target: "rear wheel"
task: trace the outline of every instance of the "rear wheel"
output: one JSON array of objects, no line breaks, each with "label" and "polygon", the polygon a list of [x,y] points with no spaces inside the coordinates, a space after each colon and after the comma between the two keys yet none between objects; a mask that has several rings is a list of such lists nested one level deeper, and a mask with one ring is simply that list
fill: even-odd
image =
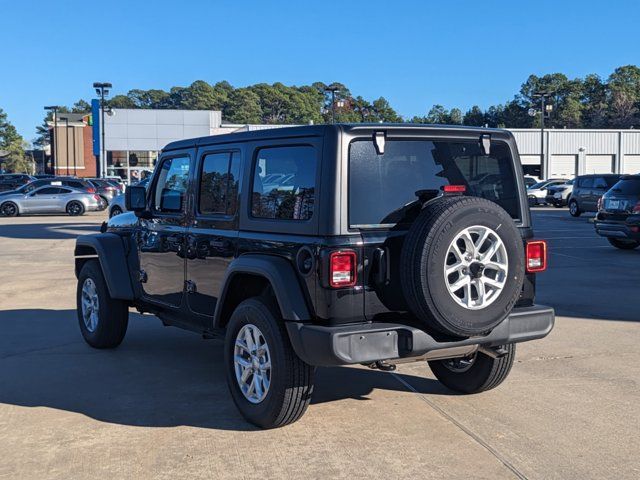
[{"label": "rear wheel", "polygon": [[91,260],[86,262],[82,268],[78,278],[77,295],[77,312],[80,329],[85,341],[94,348],[115,348],[123,341],[128,325],[128,305],[123,301],[111,298],[98,261]]},{"label": "rear wheel", "polygon": [[472,356],[464,358],[432,361],[428,362],[433,373],[440,382],[452,390],[467,394],[477,393],[495,388],[505,380],[510,372],[515,358],[515,344],[509,344],[504,347],[506,353],[498,358],[494,358],[478,351]]},{"label": "rear wheel", "polygon": [[305,363],[295,354],[277,308],[268,298],[256,297],[244,301],[236,308],[229,322],[225,339],[225,366],[228,384],[234,402],[242,415],[250,422],[262,428],[271,428],[280,427],[294,422],[302,416],[310,403],[313,387],[315,368]]},{"label": "rear wheel", "polygon": [[67,205],[66,209],[67,213],[71,216],[79,216],[84,214],[85,210],[84,205],[80,202],[76,201],[72,201]]},{"label": "rear wheel", "polygon": [[6,202],[1,205],[0,206],[0,212],[5,216],[13,217],[18,215],[19,211],[18,207],[15,203],[11,202]]},{"label": "rear wheel", "polygon": [[578,217],[580,216],[582,212],[579,208],[577,201],[572,199],[569,203],[569,211],[570,215],[574,217]]},{"label": "rear wheel", "polygon": [[619,249],[628,250],[632,250],[640,246],[640,242],[632,240],[626,240],[614,238],[608,238],[609,243],[613,246]]}]

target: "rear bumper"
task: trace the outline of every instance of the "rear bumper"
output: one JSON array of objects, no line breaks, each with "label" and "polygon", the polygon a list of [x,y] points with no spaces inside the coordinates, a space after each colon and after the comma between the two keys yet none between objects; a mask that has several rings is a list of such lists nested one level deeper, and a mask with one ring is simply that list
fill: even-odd
[{"label": "rear bumper", "polygon": [[632,219],[625,221],[600,221],[596,220],[594,223],[595,229],[597,234],[604,237],[636,240],[640,240],[640,224],[637,219]]},{"label": "rear bumper", "polygon": [[327,366],[369,363],[376,361],[418,356],[437,350],[474,345],[489,347],[538,339],[547,336],[553,327],[555,318],[554,310],[550,307],[534,306],[514,309],[510,315],[487,335],[480,337],[472,337],[454,341],[439,341],[424,331],[407,325],[386,323],[373,323],[331,327],[306,324],[301,322],[286,322],[288,333],[296,354],[308,364],[318,366]]}]

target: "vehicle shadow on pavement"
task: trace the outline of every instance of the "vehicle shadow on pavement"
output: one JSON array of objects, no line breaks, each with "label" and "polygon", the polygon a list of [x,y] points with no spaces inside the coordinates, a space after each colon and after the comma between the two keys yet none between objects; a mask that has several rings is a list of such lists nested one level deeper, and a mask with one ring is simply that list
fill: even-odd
[{"label": "vehicle shadow on pavement", "polygon": [[92,223],[59,223],[59,224],[45,223],[41,224],[4,224],[0,226],[0,238],[25,239],[46,239],[55,240],[74,239],[81,235],[100,232],[100,224]]},{"label": "vehicle shadow on pavement", "polygon": [[[156,317],[131,313],[128,333],[122,345],[114,350],[95,350],[85,344],[79,332],[75,310],[24,309],[0,311],[0,403],[29,407],[44,407],[79,413],[100,421],[133,426],[163,427],[184,425],[205,428],[248,431],[256,429],[241,417],[234,406],[226,384],[221,340],[205,341],[192,333],[173,328],[163,328]],[[313,404],[352,398],[365,400],[375,389],[408,391],[398,380],[388,373],[358,368],[318,368]],[[401,375],[421,393],[450,393],[435,380],[405,375]]]}]

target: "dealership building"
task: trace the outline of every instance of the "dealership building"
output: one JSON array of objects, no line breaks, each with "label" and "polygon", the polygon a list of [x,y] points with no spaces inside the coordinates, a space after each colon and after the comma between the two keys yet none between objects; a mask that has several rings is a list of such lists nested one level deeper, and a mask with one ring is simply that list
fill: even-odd
[{"label": "dealership building", "polygon": [[[153,169],[159,153],[168,143],[182,139],[251,130],[281,127],[281,125],[247,125],[223,123],[221,111],[200,110],[109,109],[105,112],[103,129],[98,101],[93,100],[91,115],[59,114],[56,130],[54,137],[58,137],[51,168],[58,174],[75,174],[82,177],[117,175],[128,181],[136,181]],[[576,175],[591,173],[640,173],[640,130],[600,130],[546,129],[543,134],[539,129],[509,129],[515,136],[525,173],[540,177],[541,165],[545,165],[546,178],[571,178]],[[102,153],[106,154],[106,162],[96,162]],[[104,151],[101,145],[104,137]]]},{"label": "dealership building", "polygon": [[546,129],[543,135],[540,129],[508,129],[514,134],[525,172],[539,177],[541,163],[546,166],[546,178],[571,178],[576,175],[595,173],[640,173],[640,130],[628,129],[624,130]]}]

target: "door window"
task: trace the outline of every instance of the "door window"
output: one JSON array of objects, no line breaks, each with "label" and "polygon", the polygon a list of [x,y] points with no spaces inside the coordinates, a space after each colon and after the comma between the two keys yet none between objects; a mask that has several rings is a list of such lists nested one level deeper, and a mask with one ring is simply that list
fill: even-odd
[{"label": "door window", "polygon": [[176,157],[167,159],[161,165],[154,191],[154,210],[160,213],[177,213],[183,211],[183,207],[185,203],[189,174],[189,157]]},{"label": "door window", "polygon": [[313,146],[292,146],[290,147],[271,147],[258,150],[254,165],[251,213],[254,217],[275,219],[298,220],[308,220],[312,218],[313,214],[315,195],[316,163],[316,152]]},{"label": "door window", "polygon": [[610,187],[609,186],[603,177],[596,177],[594,180],[594,188],[599,189],[607,189]]},{"label": "door window", "polygon": [[238,152],[225,152],[206,155],[202,163],[199,190],[199,212],[203,214],[211,214],[232,215],[236,213],[237,207],[240,171],[239,156]]},{"label": "door window", "polygon": [[46,187],[41,189],[34,193],[34,195],[47,195],[58,194],[60,190],[59,188],[55,187]]}]

